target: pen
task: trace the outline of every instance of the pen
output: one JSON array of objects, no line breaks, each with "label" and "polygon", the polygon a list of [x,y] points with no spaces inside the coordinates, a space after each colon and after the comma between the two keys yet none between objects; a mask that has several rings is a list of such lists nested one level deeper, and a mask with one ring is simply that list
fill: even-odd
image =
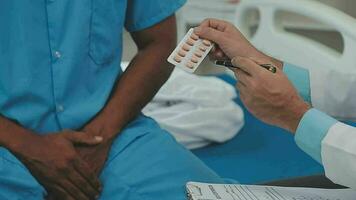
[{"label": "pen", "polygon": [[[234,66],[230,60],[216,60],[215,63],[215,65],[224,66],[224,67],[233,68],[240,68],[235,66]],[[264,68],[273,73],[276,73],[277,69],[276,67],[271,64],[260,64],[259,66],[263,67]]]}]

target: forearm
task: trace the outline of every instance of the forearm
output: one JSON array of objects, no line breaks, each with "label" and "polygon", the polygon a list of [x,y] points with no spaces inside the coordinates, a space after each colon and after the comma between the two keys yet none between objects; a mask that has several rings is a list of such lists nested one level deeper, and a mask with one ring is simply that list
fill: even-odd
[{"label": "forearm", "polygon": [[12,121],[0,115],[0,146],[4,147],[9,150],[15,153],[18,153],[19,149],[24,146],[29,139],[30,138],[32,138],[36,136],[33,132],[24,128]]},{"label": "forearm", "polygon": [[160,88],[169,77],[173,69],[166,60],[170,53],[174,48],[176,44],[176,25],[175,16],[173,15],[152,27],[139,31],[131,33],[139,51],[132,61],[127,69],[118,81],[112,92],[111,97],[103,109],[84,129],[85,132],[99,133],[106,138],[114,138],[122,129],[126,125],[139,114],[142,109],[155,95]]},{"label": "forearm", "polygon": [[106,106],[98,117],[99,118],[104,118],[106,122],[107,132],[109,134],[116,134],[117,131],[122,129],[126,124],[139,114],[143,107],[152,99],[159,89],[169,77],[172,71],[172,69],[166,61],[167,54],[170,50],[169,48],[154,44],[153,44],[138,53],[129,66],[127,70],[118,82],[110,99]]}]

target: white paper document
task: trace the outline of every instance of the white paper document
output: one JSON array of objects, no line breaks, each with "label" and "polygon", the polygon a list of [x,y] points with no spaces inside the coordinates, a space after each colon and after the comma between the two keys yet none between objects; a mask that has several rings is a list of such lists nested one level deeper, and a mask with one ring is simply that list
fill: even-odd
[{"label": "white paper document", "polygon": [[335,190],[325,189],[300,188],[282,187],[261,186],[247,185],[212,184],[192,182],[188,182],[186,186],[188,197],[189,200],[356,200],[356,191],[349,189],[339,189]]}]

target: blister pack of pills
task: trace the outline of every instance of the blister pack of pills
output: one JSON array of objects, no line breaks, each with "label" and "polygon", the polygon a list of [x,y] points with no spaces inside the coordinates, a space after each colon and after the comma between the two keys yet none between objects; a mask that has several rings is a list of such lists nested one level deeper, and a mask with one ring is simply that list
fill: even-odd
[{"label": "blister pack of pills", "polygon": [[213,47],[213,43],[210,41],[199,38],[199,36],[194,33],[194,28],[190,29],[186,35],[173,52],[168,58],[168,62],[182,69],[187,72],[192,73],[194,73],[197,69],[201,63],[211,50]]}]

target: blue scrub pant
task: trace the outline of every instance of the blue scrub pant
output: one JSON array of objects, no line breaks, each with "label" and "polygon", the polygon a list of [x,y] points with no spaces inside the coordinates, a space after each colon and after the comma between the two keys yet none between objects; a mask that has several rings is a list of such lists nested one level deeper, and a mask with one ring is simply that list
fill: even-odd
[{"label": "blue scrub pant", "polygon": [[[186,200],[185,185],[187,181],[198,181],[219,183],[223,183],[223,180],[205,165],[189,151],[176,142],[172,136],[167,132],[161,129],[154,120],[143,116],[140,116],[126,127],[120,134],[113,144],[107,161],[100,177],[104,187],[100,200]],[[24,165],[5,149],[0,148],[0,200],[39,200],[44,198],[45,192],[44,188],[36,181]]]}]

